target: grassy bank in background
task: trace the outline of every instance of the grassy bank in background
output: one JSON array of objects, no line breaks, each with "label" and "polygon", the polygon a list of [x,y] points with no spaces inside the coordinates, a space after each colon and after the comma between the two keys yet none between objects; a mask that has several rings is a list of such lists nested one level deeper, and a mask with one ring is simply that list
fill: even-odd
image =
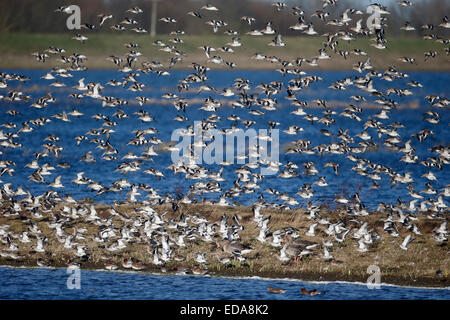
[{"label": "grassy bank in background", "polygon": [[[111,55],[123,57],[130,50],[123,45],[130,42],[137,43],[141,46],[136,50],[143,54],[138,61],[152,61],[156,60],[166,65],[173,55],[166,52],[160,51],[161,47],[153,45],[154,40],[160,40],[169,45],[174,45],[177,49],[186,53],[182,63],[177,64],[176,68],[189,68],[192,62],[207,64],[212,68],[230,68],[208,62],[203,50],[199,48],[205,44],[218,49],[231,41],[231,36],[220,35],[212,36],[179,36],[185,43],[172,44],[169,40],[175,36],[159,35],[152,39],[148,34],[142,35],[125,33],[117,34],[82,33],[89,38],[84,44],[72,39],[73,33],[57,34],[34,34],[8,33],[0,35],[0,69],[21,68],[47,68],[65,65],[57,59],[57,55],[52,55],[46,63],[39,63],[31,54],[35,52],[42,52],[50,46],[66,49],[66,53],[61,55],[69,56],[75,52],[85,54],[88,58],[85,63],[88,68],[95,69],[108,69],[115,68],[114,64],[105,58]],[[361,49],[370,55],[372,64],[377,70],[383,70],[394,64],[400,70],[419,70],[450,71],[450,59],[446,54],[443,45],[433,40],[425,40],[413,37],[393,38],[388,38],[387,49],[379,50],[369,45],[373,42],[366,37],[349,42],[339,39],[339,50],[351,51],[355,48]],[[250,58],[257,52],[269,56],[276,56],[286,60],[293,60],[300,57],[310,59],[318,54],[318,50],[323,47],[324,37],[315,37],[299,36],[282,38],[287,47],[272,47],[267,45],[274,36],[244,36],[240,36],[243,46],[234,48],[234,53],[213,52],[228,61],[236,63],[238,69],[265,69],[280,68],[280,64],[258,61]],[[365,61],[366,57],[352,54],[346,59],[328,49],[327,52],[334,58],[330,60],[319,60],[319,67],[311,67],[304,62],[303,69],[335,70],[348,70],[359,61]],[[438,56],[424,63],[424,51],[438,51]],[[416,58],[417,64],[412,64],[398,61],[403,56]]]},{"label": "grassy bank in background", "polygon": [[[278,258],[280,253],[280,249],[257,240],[259,229],[254,221],[251,207],[223,207],[199,204],[183,205],[175,214],[170,206],[153,207],[167,221],[179,219],[180,210],[187,218],[199,214],[211,222],[219,222],[223,213],[230,217],[237,214],[245,230],[239,231],[241,242],[254,249],[243,262],[233,260],[232,256],[217,247],[214,241],[206,242],[199,239],[185,240],[186,247],[173,246],[173,256],[179,258],[159,266],[153,264],[153,249],[149,248],[150,243],[144,239],[142,227],[137,228],[141,235],[128,244],[126,248],[111,253],[105,248],[116,240],[111,238],[107,244],[94,241],[100,230],[97,225],[82,218],[76,219],[65,225],[64,234],[74,234],[76,229],[85,228],[84,240],[75,240],[86,246],[90,256],[88,261],[82,261],[74,255],[76,249],[65,249],[62,243],[57,239],[55,231],[48,227],[55,213],[61,213],[62,204],[59,204],[52,213],[46,213],[44,217],[37,219],[25,212],[20,216],[5,217],[0,213],[0,225],[9,224],[9,231],[18,234],[28,230],[30,218],[37,225],[47,239],[46,252],[40,253],[33,250],[36,240],[32,239],[32,243],[21,243],[16,259],[0,257],[0,265],[27,266],[37,266],[38,258],[49,266],[66,267],[68,260],[81,261],[81,269],[104,269],[106,264],[115,265],[121,270],[124,258],[136,260],[142,267],[142,272],[154,272],[173,273],[183,270],[187,273],[205,273],[218,276],[258,276],[274,278],[292,278],[305,280],[328,281],[354,281],[365,282],[369,276],[366,269],[371,265],[376,265],[381,269],[381,282],[412,286],[448,286],[450,273],[450,261],[447,244],[440,244],[432,239],[433,230],[442,223],[442,219],[430,219],[423,215],[415,222],[423,235],[414,235],[415,241],[410,244],[407,251],[402,250],[399,246],[409,231],[400,226],[399,231],[400,237],[395,238],[383,231],[385,215],[374,211],[367,217],[357,217],[361,221],[368,222],[368,228],[382,237],[369,247],[369,251],[362,253],[357,251],[357,242],[350,232],[344,242],[338,243],[322,231],[327,227],[320,225],[316,228],[316,236],[310,237],[305,234],[312,222],[304,210],[281,210],[264,209],[260,211],[266,216],[271,215],[269,226],[271,231],[289,227],[296,228],[301,238],[318,243],[319,247],[312,250],[312,254],[298,261],[281,262]],[[334,224],[339,220],[346,221],[348,227],[359,228],[345,212],[323,209],[319,214]],[[114,206],[116,211],[131,221],[137,218],[136,209],[140,204],[124,204]],[[334,259],[328,262],[321,258],[323,241],[332,239],[335,244],[329,249]],[[111,218],[109,208],[104,205],[96,205],[97,215],[103,219]],[[125,225],[131,225],[118,217],[113,220],[114,229],[118,230]],[[207,262],[199,264],[195,260],[197,253],[206,253]],[[176,239],[178,230],[165,227],[169,238]],[[218,259],[231,256],[231,260],[227,263],[221,263]],[[0,252],[7,250],[7,244],[0,243]],[[159,239],[159,231],[155,230],[155,239]],[[436,275],[437,270],[441,270],[441,276]]]}]

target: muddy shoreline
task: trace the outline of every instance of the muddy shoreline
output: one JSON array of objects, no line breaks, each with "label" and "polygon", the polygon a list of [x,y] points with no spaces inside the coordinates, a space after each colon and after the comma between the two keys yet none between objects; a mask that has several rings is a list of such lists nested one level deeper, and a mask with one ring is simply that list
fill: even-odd
[{"label": "muddy shoreline", "polygon": [[[309,256],[282,262],[279,258],[281,248],[257,240],[259,230],[253,219],[252,207],[225,207],[203,204],[182,204],[176,213],[169,205],[153,206],[154,211],[164,217],[163,229],[156,228],[151,238],[159,242],[162,235],[166,235],[172,241],[173,257],[168,261],[155,264],[153,260],[155,247],[148,240],[143,223],[147,218],[138,213],[142,204],[94,205],[98,218],[94,223],[85,217],[72,218],[63,211],[74,205],[60,203],[41,217],[35,218],[27,211],[11,216],[0,214],[0,227],[7,225],[6,231],[11,235],[10,239],[19,246],[11,252],[8,242],[4,238],[0,244],[0,264],[16,267],[36,267],[41,266],[63,268],[76,264],[83,270],[105,270],[109,266],[111,270],[125,270],[165,274],[205,274],[221,277],[257,277],[283,279],[287,278],[308,281],[340,281],[365,283],[370,276],[366,269],[373,265],[380,268],[381,283],[404,286],[425,287],[449,287],[450,257],[447,242],[438,243],[432,238],[433,232],[448,214],[434,219],[422,214],[416,224],[422,232],[405,252],[399,247],[409,230],[399,225],[399,237],[392,237],[383,230],[384,213],[372,212],[367,216],[358,217],[359,223],[367,222],[370,229],[381,238],[368,246],[369,250],[363,253],[357,251],[357,241],[350,236],[343,242],[335,244],[329,249],[334,259],[327,261],[321,258],[322,250],[321,243],[334,238],[326,235],[324,227],[319,226],[314,237],[304,235],[312,223],[306,211],[301,209],[289,210],[261,209],[264,216],[272,215],[270,226],[271,231],[294,227],[301,238],[320,244]],[[252,252],[241,261],[219,248],[215,240],[204,241],[202,237],[197,236],[190,240],[185,239],[185,246],[178,246],[175,242],[181,231],[168,225],[178,220],[181,212],[187,217],[203,217],[210,223],[220,222],[222,216],[239,215],[243,229],[239,233],[241,238],[240,242],[252,248]],[[142,225],[133,230],[134,237],[122,249],[110,251],[111,245],[116,243],[122,228],[131,228],[138,220]],[[324,209],[319,214],[331,222],[346,221],[347,226],[353,230],[360,228],[343,212]],[[110,227],[118,231],[117,235],[105,242],[99,241],[98,235],[109,218]],[[30,233],[30,243],[23,243],[19,239],[24,232],[30,232],[30,225],[35,225],[43,233],[36,235]],[[63,238],[51,227],[56,217],[62,222]],[[46,237],[45,251],[36,252],[36,239]],[[65,249],[63,239],[70,235],[74,236],[75,246]],[[207,262],[199,263],[195,257],[200,253],[205,254]],[[77,255],[77,246],[85,246],[86,256]],[[77,207],[85,206],[88,211],[91,204],[76,203]],[[188,227],[196,229],[198,225],[190,223]],[[110,216],[113,208],[116,212],[115,217]],[[133,262],[125,265],[126,260]]]}]

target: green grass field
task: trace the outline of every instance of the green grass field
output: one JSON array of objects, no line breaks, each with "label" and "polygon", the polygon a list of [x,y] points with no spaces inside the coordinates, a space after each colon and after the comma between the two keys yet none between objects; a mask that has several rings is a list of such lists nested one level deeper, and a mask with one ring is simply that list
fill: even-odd
[{"label": "green grass field", "polygon": [[[164,64],[168,63],[173,54],[161,51],[161,47],[153,45],[154,40],[160,40],[169,45],[173,45],[178,49],[186,53],[181,64],[177,64],[176,68],[185,68],[190,66],[192,62],[207,64],[207,59],[200,46],[207,45],[218,49],[231,41],[231,36],[220,35],[214,36],[180,36],[184,43],[173,44],[169,40],[175,36],[163,35],[157,35],[154,39],[148,35],[140,35],[127,33],[119,34],[108,33],[104,34],[85,32],[88,39],[84,44],[72,39],[73,33],[57,34],[30,34],[12,33],[0,34],[0,68],[47,68],[64,65],[53,55],[45,64],[37,62],[31,54],[35,52],[42,52],[50,46],[66,49],[66,57],[75,52],[84,54],[89,58],[84,64],[89,68],[101,69],[108,68],[115,68],[112,62],[105,60],[109,55],[124,56],[129,50],[123,44],[130,42],[137,43],[141,46],[137,50],[143,54],[138,61],[150,61],[157,60]],[[404,37],[388,39],[387,49],[380,50],[370,46],[372,42],[367,38],[359,38],[350,42],[339,39],[339,50],[351,51],[355,48],[359,48],[369,54],[373,66],[378,70],[383,70],[392,65],[396,65],[399,70],[427,70],[446,71],[450,70],[450,58],[446,55],[444,45],[435,41]],[[274,36],[240,36],[243,46],[233,48],[235,53],[224,53],[220,51],[213,53],[222,56],[224,60],[236,63],[236,68],[245,69],[258,69],[279,68],[281,65],[249,59],[257,52],[270,56],[277,56],[284,60],[292,60],[300,57],[309,59],[317,55],[319,49],[323,47],[324,37],[293,36],[282,38],[287,47],[272,47],[268,45]],[[320,60],[318,69],[345,70],[351,69],[353,64],[359,61],[365,61],[365,57],[352,54],[346,59],[328,49],[327,52],[334,58],[330,60]],[[430,50],[437,51],[438,56],[425,62],[423,53]],[[417,64],[404,63],[398,59],[403,56],[416,58]],[[208,63],[209,66],[216,68],[229,68],[225,66]],[[304,69],[313,68],[305,64]]]}]

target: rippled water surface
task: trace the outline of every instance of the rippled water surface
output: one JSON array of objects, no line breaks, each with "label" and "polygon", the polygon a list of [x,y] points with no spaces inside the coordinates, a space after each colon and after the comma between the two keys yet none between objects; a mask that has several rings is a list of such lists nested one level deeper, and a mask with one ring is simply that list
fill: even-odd
[{"label": "rippled water surface", "polygon": [[[380,289],[368,289],[366,285],[333,282],[329,283],[316,283],[296,281],[209,277],[201,276],[174,276],[94,271],[81,271],[81,288],[69,290],[66,284],[69,276],[65,269],[33,269],[0,267],[0,299],[135,299],[160,300],[173,299],[177,300],[228,299],[286,299],[290,300],[303,299],[443,299],[450,300],[450,289],[425,289],[382,285]],[[325,294],[311,297],[299,294],[300,289],[304,287],[310,290],[315,288]],[[267,291],[268,286],[286,289],[286,294],[272,294]]]},{"label": "rippled water surface", "polygon": [[[20,84],[12,82],[0,94],[6,95],[8,89],[15,88],[33,96],[30,102],[8,103],[0,100],[0,123],[11,122],[17,125],[16,129],[0,128],[5,132],[15,133],[24,121],[45,117],[50,118],[52,122],[29,133],[22,133],[15,141],[22,144],[23,148],[3,150],[0,159],[14,161],[16,165],[14,177],[1,176],[4,183],[10,182],[15,188],[21,186],[35,194],[41,194],[49,189],[47,185],[31,182],[27,179],[35,170],[23,167],[34,159],[34,154],[43,150],[44,139],[51,133],[61,138],[56,144],[64,148],[58,159],[51,155],[40,160],[41,166],[45,161],[56,167],[53,175],[44,177],[49,184],[60,174],[65,188],[59,192],[72,195],[76,199],[90,197],[103,202],[126,199],[127,189],[120,193],[108,193],[98,196],[83,186],[78,186],[71,182],[78,172],[85,171],[85,176],[106,186],[124,177],[132,184],[145,183],[158,190],[159,195],[181,193],[186,194],[195,180],[185,180],[182,174],[176,175],[166,167],[172,164],[170,153],[161,153],[151,162],[143,162],[141,171],[122,175],[116,170],[126,153],[131,152],[139,155],[145,150],[145,146],[127,145],[134,136],[133,130],[153,127],[158,129],[157,137],[164,141],[170,141],[173,130],[191,125],[197,120],[208,118],[212,113],[198,109],[209,93],[177,93],[177,81],[187,75],[189,71],[172,71],[170,77],[142,74],[139,81],[145,84],[145,91],[136,93],[120,88],[109,87],[105,83],[112,79],[121,80],[123,75],[115,71],[89,71],[63,80],[67,87],[50,89],[48,80],[38,79],[46,72],[37,70],[12,71],[31,77],[32,81]],[[296,171],[303,172],[303,163],[314,160],[319,171],[317,177],[300,174],[297,178],[281,179],[276,176],[265,176],[256,194],[244,194],[232,200],[245,204],[253,203],[261,192],[267,201],[279,202],[276,197],[263,192],[268,188],[274,188],[296,198],[303,207],[308,202],[295,194],[304,183],[313,183],[320,176],[325,176],[329,186],[324,188],[313,185],[315,194],[311,201],[318,203],[332,203],[336,195],[351,196],[359,190],[361,201],[369,208],[374,210],[379,202],[396,203],[398,197],[405,201],[413,200],[404,185],[398,184],[391,190],[389,177],[383,174],[379,190],[370,189],[371,179],[359,176],[351,169],[355,164],[343,155],[302,155],[280,153],[280,161],[284,164],[290,161],[300,166]],[[351,87],[344,91],[334,90],[328,88],[334,81],[359,74],[352,72],[310,72],[325,79],[298,93],[297,98],[314,106],[313,99],[324,98],[338,115],[333,115],[337,122],[328,128],[320,123],[312,124],[303,118],[289,113],[296,109],[280,94],[276,111],[266,111],[262,117],[249,114],[247,109],[220,108],[216,114],[223,120],[217,125],[219,129],[228,128],[234,123],[225,118],[233,114],[245,119],[258,121],[254,129],[267,128],[267,121],[279,121],[282,131],[292,125],[303,127],[305,131],[293,137],[280,131],[280,143],[282,147],[293,140],[302,139],[311,139],[311,146],[341,141],[336,138],[339,128],[348,129],[351,136],[361,132],[365,121],[380,111],[372,109],[363,110],[361,123],[338,114],[344,109],[332,107],[339,105],[348,106],[352,101],[349,96],[363,94],[361,90]],[[450,130],[450,111],[431,107],[425,99],[425,95],[432,94],[445,96],[448,92],[449,73],[411,72],[409,78],[398,80],[393,83],[376,79],[373,83],[377,89],[385,92],[388,87],[405,88],[410,80],[415,80],[423,84],[423,88],[413,88],[414,95],[404,97],[390,96],[403,106],[416,105],[416,109],[392,110],[390,119],[380,120],[384,126],[397,121],[406,125],[399,131],[403,143],[410,139],[420,162],[436,154],[431,153],[430,148],[439,144],[445,145],[449,142]],[[375,129],[369,128],[368,132],[381,147],[377,152],[369,152],[359,155],[370,160],[390,167],[397,173],[411,172],[415,180],[414,188],[419,191],[424,190],[427,180],[421,176],[430,169],[420,164],[407,164],[399,161],[403,154],[386,150],[382,143],[386,136],[379,138]],[[89,98],[78,100],[68,97],[80,77],[85,77],[85,82],[99,82],[105,85],[103,95],[123,98],[129,100],[129,105],[120,107],[130,116],[121,121],[112,116],[118,108],[102,107],[100,101]],[[101,127],[104,122],[93,119],[93,115],[99,113],[105,115],[118,122],[110,139],[111,145],[119,150],[118,160],[108,161],[101,158],[103,151],[87,140],[77,147],[75,137]],[[286,85],[291,78],[282,76],[276,71],[210,71],[208,75],[210,84],[221,90],[226,87],[232,87],[235,78],[242,77],[249,79],[253,88],[262,82],[281,81]],[[170,104],[153,103],[142,106],[155,118],[156,122],[142,123],[134,113],[141,109],[134,99],[139,95],[162,101],[161,96],[167,92],[174,92],[185,98],[200,99],[190,102],[185,115],[190,120],[182,123],[172,120],[180,113]],[[441,189],[448,183],[449,167],[445,165],[442,170],[431,168],[438,180],[432,182],[433,189]],[[50,91],[58,101],[47,108],[41,109],[30,108],[30,104]],[[237,176],[234,170],[242,165],[236,164],[225,168],[223,175],[226,180],[220,183],[223,192],[231,187]],[[71,117],[71,122],[63,122],[52,117],[55,113],[70,112],[75,108],[86,115],[78,119]],[[422,120],[424,112],[430,109],[439,112],[441,117],[440,122],[435,125]],[[422,143],[410,135],[428,128],[435,133]],[[151,167],[162,171],[166,178],[160,179],[141,172]],[[340,164],[339,175],[335,175],[332,168],[323,168],[323,164],[330,161]],[[90,150],[97,161],[93,164],[80,161],[83,155]],[[306,112],[321,117],[323,109],[307,107]],[[66,170],[55,165],[60,162],[68,162],[73,166]],[[320,133],[320,129],[329,129],[335,137],[326,137]],[[213,172],[219,171],[219,166],[213,164],[205,166]],[[6,111],[12,109],[19,112],[19,116],[11,117]],[[137,200],[145,200],[146,193],[142,191]],[[227,98],[212,94],[216,98],[234,100],[236,97]],[[206,195],[218,199],[220,193]],[[354,147],[362,140],[355,137]],[[368,101],[372,102],[377,98],[367,97]],[[87,136],[91,139],[105,137]],[[239,122],[238,127],[245,127]],[[256,89],[251,92],[261,92]]]}]

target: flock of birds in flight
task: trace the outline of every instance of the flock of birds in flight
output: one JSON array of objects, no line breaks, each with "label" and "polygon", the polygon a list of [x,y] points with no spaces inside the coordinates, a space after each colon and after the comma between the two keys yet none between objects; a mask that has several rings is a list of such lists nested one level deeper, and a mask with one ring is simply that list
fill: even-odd
[{"label": "flock of birds in flight", "polygon": [[[404,141],[400,131],[406,125],[399,122],[387,124],[391,112],[400,105],[390,95],[412,95],[414,89],[423,85],[412,79],[404,89],[391,88],[384,92],[375,89],[373,78],[390,82],[409,77],[392,66],[383,72],[374,71],[368,54],[357,48],[350,52],[339,49],[338,39],[350,42],[358,36],[373,37],[373,47],[382,50],[388,45],[384,35],[384,17],[375,30],[364,29],[361,18],[351,27],[354,16],[362,15],[361,11],[351,8],[346,9],[339,19],[326,21],[330,14],[326,9],[336,4],[338,0],[323,0],[323,10],[318,10],[311,16],[346,30],[325,34],[324,46],[313,59],[298,58],[293,61],[257,53],[252,57],[256,60],[269,61],[280,66],[276,71],[294,76],[286,86],[276,80],[253,87],[249,79],[237,78],[232,85],[221,92],[206,83],[212,64],[236,65],[215,53],[232,53],[242,45],[238,33],[228,28],[224,33],[233,37],[231,42],[218,49],[206,45],[201,47],[207,58],[207,64],[193,63],[194,71],[177,83],[177,92],[164,93],[163,98],[169,100],[179,113],[174,120],[188,123],[189,103],[179,95],[184,92],[207,93],[237,98],[232,103],[232,108],[258,116],[277,109],[277,95],[287,91],[286,99],[295,109],[291,113],[308,121],[325,125],[320,131],[326,137],[335,135],[328,128],[336,124],[335,114],[361,123],[364,111],[354,104],[366,101],[364,94],[352,96],[353,102],[339,114],[323,99],[314,100],[323,110],[323,117],[308,114],[308,103],[295,97],[301,90],[324,79],[301,70],[303,63],[318,67],[320,60],[331,59],[330,52],[346,57],[352,54],[368,57],[353,66],[363,76],[346,78],[331,84],[330,89],[341,90],[353,86],[375,98],[375,103],[381,106],[380,112],[367,119],[362,132],[353,137],[345,130],[339,129],[336,142],[314,146],[310,140],[296,139],[286,153],[295,154],[341,155],[356,165],[351,169],[363,179],[370,179],[375,190],[383,176],[391,180],[391,186],[404,185],[413,200],[395,204],[379,203],[378,211],[386,215],[383,231],[395,238],[401,233],[407,234],[398,246],[405,251],[414,238],[422,234],[415,221],[426,218],[441,220],[441,225],[432,232],[433,240],[439,244],[447,242],[447,205],[443,199],[450,197],[450,184],[438,191],[432,184],[437,179],[432,170],[442,170],[450,161],[450,146],[437,145],[430,149],[434,155],[420,161],[413,145],[423,143],[434,131],[425,128]],[[259,193],[259,183],[264,178],[254,171],[264,165],[279,172],[278,179],[283,180],[301,175],[318,176],[316,183],[302,185],[296,195],[308,201],[314,197],[315,189],[328,187],[326,178],[312,161],[303,163],[304,172],[299,172],[299,163],[270,161],[244,165],[234,170],[237,176],[233,188],[224,191],[221,187],[223,169],[233,163],[222,162],[217,173],[195,163],[191,157],[167,167],[175,174],[196,181],[190,188],[190,195],[177,200],[172,195],[161,196],[154,187],[144,184],[131,184],[124,176],[107,187],[79,173],[71,182],[86,187],[99,195],[128,190],[128,201],[135,203],[144,191],[148,199],[135,209],[136,217],[131,217],[110,207],[105,218],[99,215],[94,205],[79,203],[69,195],[63,197],[57,191],[65,189],[60,176],[49,180],[56,167],[45,160],[77,149],[66,150],[57,144],[61,137],[51,134],[45,139],[42,152],[38,152],[26,168],[15,169],[15,163],[4,158],[10,152],[28,148],[17,141],[21,136],[46,126],[57,120],[75,123],[83,119],[83,111],[75,110],[52,115],[55,120],[43,117],[23,122],[20,128],[13,122],[2,123],[0,133],[0,156],[0,176],[14,176],[17,170],[33,170],[28,182],[48,185],[48,191],[41,195],[33,195],[21,186],[15,190],[13,183],[3,183],[0,194],[3,216],[22,216],[28,230],[20,234],[13,232],[7,224],[0,225],[0,235],[6,249],[0,252],[2,257],[21,258],[15,253],[23,243],[33,243],[33,251],[40,253],[46,252],[47,240],[34,220],[49,217],[48,227],[55,230],[55,236],[64,248],[73,251],[75,256],[85,260],[89,258],[88,242],[92,240],[103,245],[112,253],[128,247],[133,243],[147,243],[155,265],[183,258],[176,255],[176,248],[186,247],[185,239],[213,242],[229,256],[218,260],[228,264],[232,258],[242,261],[254,250],[241,242],[240,233],[244,228],[236,214],[231,220],[225,213],[219,221],[210,221],[199,214],[188,216],[181,212],[179,219],[168,219],[153,209],[153,205],[170,204],[175,212],[180,205],[195,202],[194,197],[210,193],[221,193],[219,201],[202,201],[226,208],[232,205],[230,200],[243,194]],[[117,170],[121,175],[139,172],[147,161],[153,161],[158,154],[154,147],[164,142],[157,137],[158,129],[151,127],[133,132],[136,136],[127,144],[146,147],[141,154],[128,153],[120,160],[120,151],[109,141],[120,121],[132,117],[122,110],[129,102],[124,98],[101,95],[105,85],[140,92],[144,86],[139,80],[141,74],[155,73],[161,76],[170,76],[170,68],[182,61],[186,54],[174,45],[183,43],[184,30],[171,31],[173,46],[158,40],[153,43],[172,56],[166,66],[157,61],[138,63],[142,56],[137,43],[125,43],[130,52],[124,57],[107,56],[123,75],[122,81],[112,80],[105,84],[80,79],[70,95],[74,100],[92,98],[91,102],[118,109],[111,116],[96,114],[94,118],[104,123],[100,128],[93,128],[84,135],[77,136],[74,145],[90,142],[103,151],[102,160],[119,162]],[[322,251],[318,256],[327,261],[333,260],[330,248],[344,242],[350,231],[359,252],[368,252],[369,246],[382,238],[366,223],[358,219],[369,215],[357,192],[353,197],[336,196],[335,202],[343,206],[351,221],[332,222],[320,215],[321,206],[308,203],[307,216],[312,222],[305,234],[310,240],[304,240],[298,229],[292,227],[276,230],[270,230],[271,216],[262,215],[261,208],[286,209],[299,204],[296,198],[270,188],[264,191],[277,197],[283,204],[266,202],[261,193],[253,205],[253,221],[259,229],[257,240],[280,249],[278,259],[283,262],[314,254],[319,247]],[[425,190],[415,191],[413,174],[396,172],[393,168],[363,158],[364,152],[374,146],[372,130],[377,133],[386,148],[402,154],[401,161],[406,164],[427,167],[430,171],[422,176],[428,180]],[[67,57],[64,49],[52,46],[43,52],[32,53],[39,62],[46,63],[56,56],[67,67],[55,67],[41,78],[52,82],[50,87],[64,87],[63,78],[72,77],[72,73],[88,70],[83,64],[87,57],[79,52]],[[220,99],[209,96],[200,109],[212,113],[200,123],[204,135],[222,121],[216,113],[223,105]],[[427,101],[432,108],[424,113],[424,120],[435,126],[440,122],[439,110],[447,111],[449,101],[445,96],[427,95]],[[298,6],[291,10],[298,21],[289,28],[310,35],[317,35],[312,22],[306,22],[305,12]],[[262,30],[253,29],[245,34],[254,36],[275,35],[274,39],[267,45],[281,47],[287,46],[271,21]],[[135,19],[128,17],[110,28],[118,32],[129,31],[146,34]],[[33,99],[19,90],[12,90],[0,98],[3,107]],[[77,228],[70,234],[64,231],[79,218],[97,227],[99,234],[88,237],[86,228]],[[248,129],[257,122],[233,115],[227,118],[233,125],[222,130],[226,134],[238,129],[239,122]],[[7,89],[10,82],[31,80],[22,75],[0,72],[0,90]],[[48,93],[33,102],[30,107],[38,109],[47,108],[57,100]],[[204,5],[199,10],[186,13],[196,18],[205,19],[208,12],[220,12],[216,6]],[[112,15],[100,14],[98,25],[85,23],[82,28],[94,31],[107,24]],[[145,124],[156,121],[149,112],[142,109],[132,114]],[[214,33],[229,26],[224,20],[211,19],[205,22],[212,27]],[[424,38],[442,43],[445,53],[449,54],[449,40],[430,34]],[[422,25],[423,30],[449,29],[450,24],[446,16],[440,26]],[[292,124],[282,132],[295,137],[305,130]],[[144,266],[131,259],[123,259],[123,267],[141,270]],[[168,174],[154,168],[141,171],[162,180]],[[93,149],[82,156],[81,162],[96,163]],[[340,164],[328,161],[323,168],[332,168],[333,174],[339,175]],[[197,253],[194,259],[202,265],[210,258],[206,253]],[[126,11],[126,15],[140,15],[144,11],[136,6]],[[319,231],[329,237],[322,243],[312,241]],[[285,3],[275,2],[275,13],[288,9]],[[244,15],[241,22],[252,26],[256,19]],[[176,18],[164,17],[158,20],[168,24],[176,24]],[[137,101],[141,107],[149,103],[149,98],[138,96]],[[89,38],[77,33],[73,38],[84,44]],[[430,51],[424,55],[426,61],[442,53]],[[194,134],[194,126],[189,124],[183,134],[187,136]],[[280,126],[279,122],[269,121],[268,128],[272,130]],[[386,8],[378,4],[372,4],[383,14],[388,13]],[[59,7],[56,12],[71,13],[69,7]],[[416,63],[415,58],[401,57],[402,62]],[[69,168],[72,164],[59,162],[57,166],[62,169]],[[405,7],[413,5],[411,1],[399,1],[399,5]],[[13,109],[6,112],[12,118],[20,113]],[[106,269],[116,269],[117,265],[106,262]],[[415,28],[406,23],[402,30],[411,31]],[[260,89],[262,93],[250,93],[253,89]],[[122,221],[122,227],[117,227],[115,221]],[[44,260],[38,259],[38,265],[45,265]],[[248,150],[257,156],[259,150]]]}]

